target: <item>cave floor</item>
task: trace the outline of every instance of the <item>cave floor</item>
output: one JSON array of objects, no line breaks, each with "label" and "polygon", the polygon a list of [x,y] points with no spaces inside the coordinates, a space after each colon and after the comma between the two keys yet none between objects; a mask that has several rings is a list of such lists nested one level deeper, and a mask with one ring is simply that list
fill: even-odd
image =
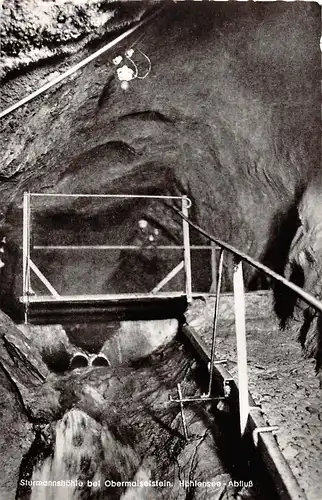
[{"label": "cave floor", "polygon": [[[322,423],[321,390],[315,373],[313,360],[304,359],[300,344],[291,330],[281,330],[275,315],[263,316],[263,311],[271,299],[264,293],[255,296],[259,308],[253,308],[252,313],[246,320],[248,360],[249,389],[256,403],[260,405],[269,424],[280,426],[276,436],[280,447],[294,474],[309,500],[320,500],[322,485],[321,465],[322,457]],[[227,359],[227,368],[237,381],[237,363],[235,333],[232,302],[232,297],[223,297],[220,309],[224,316],[219,322],[216,351],[217,357]],[[211,321],[213,312],[214,297],[201,301],[195,301],[187,316],[189,324],[198,332],[209,346],[211,342],[212,325]]]}]

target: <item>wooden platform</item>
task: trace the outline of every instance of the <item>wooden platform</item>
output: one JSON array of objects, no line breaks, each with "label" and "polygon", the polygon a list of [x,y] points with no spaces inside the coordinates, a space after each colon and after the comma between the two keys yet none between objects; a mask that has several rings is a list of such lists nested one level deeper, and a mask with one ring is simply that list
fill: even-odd
[{"label": "wooden platform", "polygon": [[[187,296],[183,293],[160,293],[156,294],[121,294],[62,296],[58,298],[51,296],[28,296],[28,313],[27,317],[28,323],[37,324],[66,324],[84,322],[102,322],[112,320],[128,320],[151,319],[182,318],[187,306]],[[20,302],[25,305],[27,298],[21,297]]]}]

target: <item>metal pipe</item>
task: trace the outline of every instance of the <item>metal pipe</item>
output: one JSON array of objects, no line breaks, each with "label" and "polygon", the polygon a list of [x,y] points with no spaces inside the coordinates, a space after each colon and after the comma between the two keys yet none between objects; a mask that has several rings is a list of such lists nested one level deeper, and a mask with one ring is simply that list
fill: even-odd
[{"label": "metal pipe", "polygon": [[80,62],[49,82],[8,108],[0,112],[0,119],[4,117],[48,90],[76,72],[106,52],[140,28],[152,19],[164,9],[166,5],[162,5],[159,9],[133,27],[128,30]]},{"label": "metal pipe", "polygon": [[[287,461],[282,453],[274,436],[270,433],[258,433],[258,451],[267,469],[273,480],[280,497],[284,500],[307,500],[305,495],[294,476]],[[210,350],[201,337],[190,327],[184,325],[182,328],[183,333],[189,341],[191,345],[197,352],[203,361],[208,364],[210,360]],[[225,385],[228,381],[231,388],[229,399],[229,405],[234,408],[238,401],[238,391],[236,384],[231,375],[224,366],[215,364],[215,376]],[[265,427],[267,424],[259,410],[249,412],[248,427],[252,432],[257,428]],[[252,406],[256,405],[249,396]]]},{"label": "metal pipe", "polygon": [[[174,250],[183,250],[185,246],[181,245],[149,245],[145,246],[141,245],[78,245],[80,246],[74,245],[34,245],[32,250],[114,250],[135,250],[139,249],[143,250],[148,249]],[[190,246],[190,250],[213,250],[211,246],[195,245],[197,246]]]}]

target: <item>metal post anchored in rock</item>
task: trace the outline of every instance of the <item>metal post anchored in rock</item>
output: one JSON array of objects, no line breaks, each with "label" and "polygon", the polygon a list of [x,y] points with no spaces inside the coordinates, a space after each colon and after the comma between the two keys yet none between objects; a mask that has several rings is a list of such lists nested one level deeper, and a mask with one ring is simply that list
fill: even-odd
[{"label": "metal post anchored in rock", "polygon": [[183,401],[181,387],[180,383],[178,383],[177,386],[178,394],[179,398],[181,415],[183,427],[184,435],[187,442],[189,438],[188,436],[187,427],[187,426],[185,418],[183,403]]}]

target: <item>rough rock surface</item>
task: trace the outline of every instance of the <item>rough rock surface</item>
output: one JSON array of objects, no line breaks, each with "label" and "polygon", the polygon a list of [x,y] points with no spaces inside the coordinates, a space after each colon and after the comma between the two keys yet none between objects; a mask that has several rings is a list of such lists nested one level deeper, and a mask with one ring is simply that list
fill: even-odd
[{"label": "rough rock surface", "polygon": [[[180,4],[166,5],[151,23],[64,83],[2,121],[1,152],[1,201],[6,233],[12,245],[10,262],[2,272],[2,306],[12,313],[14,299],[20,292],[21,201],[23,191],[152,194],[188,194],[194,202],[190,216],[206,229],[262,260],[279,272],[288,272],[288,254],[292,240],[301,222],[297,207],[307,185],[313,178],[318,198],[320,191],[320,122],[319,47],[320,25],[319,6],[313,3],[275,4]],[[103,29],[115,34],[119,28],[142,16],[149,4],[90,3],[72,4],[62,2],[45,9],[45,2],[21,4],[18,18],[7,1],[3,25],[6,41],[3,47],[4,57],[9,58],[17,71],[2,82],[2,107],[8,106],[30,90],[38,87],[49,74],[80,60],[90,52],[90,46],[73,45],[78,54],[57,62],[45,61],[38,53],[34,67],[29,67],[22,57],[40,43],[47,47],[57,42],[52,54],[69,44],[74,36],[85,44],[91,39],[99,41]],[[137,200],[90,200],[42,199],[33,199],[32,212],[34,242],[41,245],[64,244],[132,244],[144,247],[152,236],[157,244],[177,244],[181,242],[180,222],[166,203]],[[140,251],[34,251],[32,257],[60,293],[79,293],[149,291],[180,261],[179,253],[144,249]],[[139,70],[144,73],[146,61],[139,50],[150,57],[152,67],[148,78],[132,80],[127,91],[121,89],[112,60],[132,45]],[[210,286],[210,254],[194,252],[193,277],[195,290],[207,290]],[[304,265],[305,287],[320,295],[311,281],[317,282],[320,266],[319,251],[313,249],[316,266]],[[91,30],[100,8],[112,17],[96,30]],[[28,37],[30,12],[39,17],[35,35]],[[182,276],[178,275],[169,286],[173,289],[183,288]],[[71,8],[71,15],[59,26],[57,15]],[[139,231],[138,220],[148,220],[148,235]],[[311,226],[317,229],[320,221],[307,211]],[[225,282],[229,287],[230,264],[228,260]],[[316,238],[319,230],[312,229],[309,239]],[[38,283],[34,283],[36,292],[45,292]],[[320,348],[307,348],[319,357]],[[200,238],[193,233],[192,242],[201,243]],[[40,35],[50,31],[49,39]],[[306,197],[313,203],[310,190]]]},{"label": "rough rock surface", "polygon": [[140,4],[91,0],[63,0],[57,1],[35,0],[22,0],[16,1],[6,0],[2,2],[0,34],[1,38],[0,57],[1,78],[7,82],[13,77],[25,73],[26,68],[31,69],[39,67],[45,63],[49,65],[53,62],[62,60],[68,55],[74,54],[90,43],[94,43],[107,37],[109,33],[125,27],[140,19],[146,8]]}]

